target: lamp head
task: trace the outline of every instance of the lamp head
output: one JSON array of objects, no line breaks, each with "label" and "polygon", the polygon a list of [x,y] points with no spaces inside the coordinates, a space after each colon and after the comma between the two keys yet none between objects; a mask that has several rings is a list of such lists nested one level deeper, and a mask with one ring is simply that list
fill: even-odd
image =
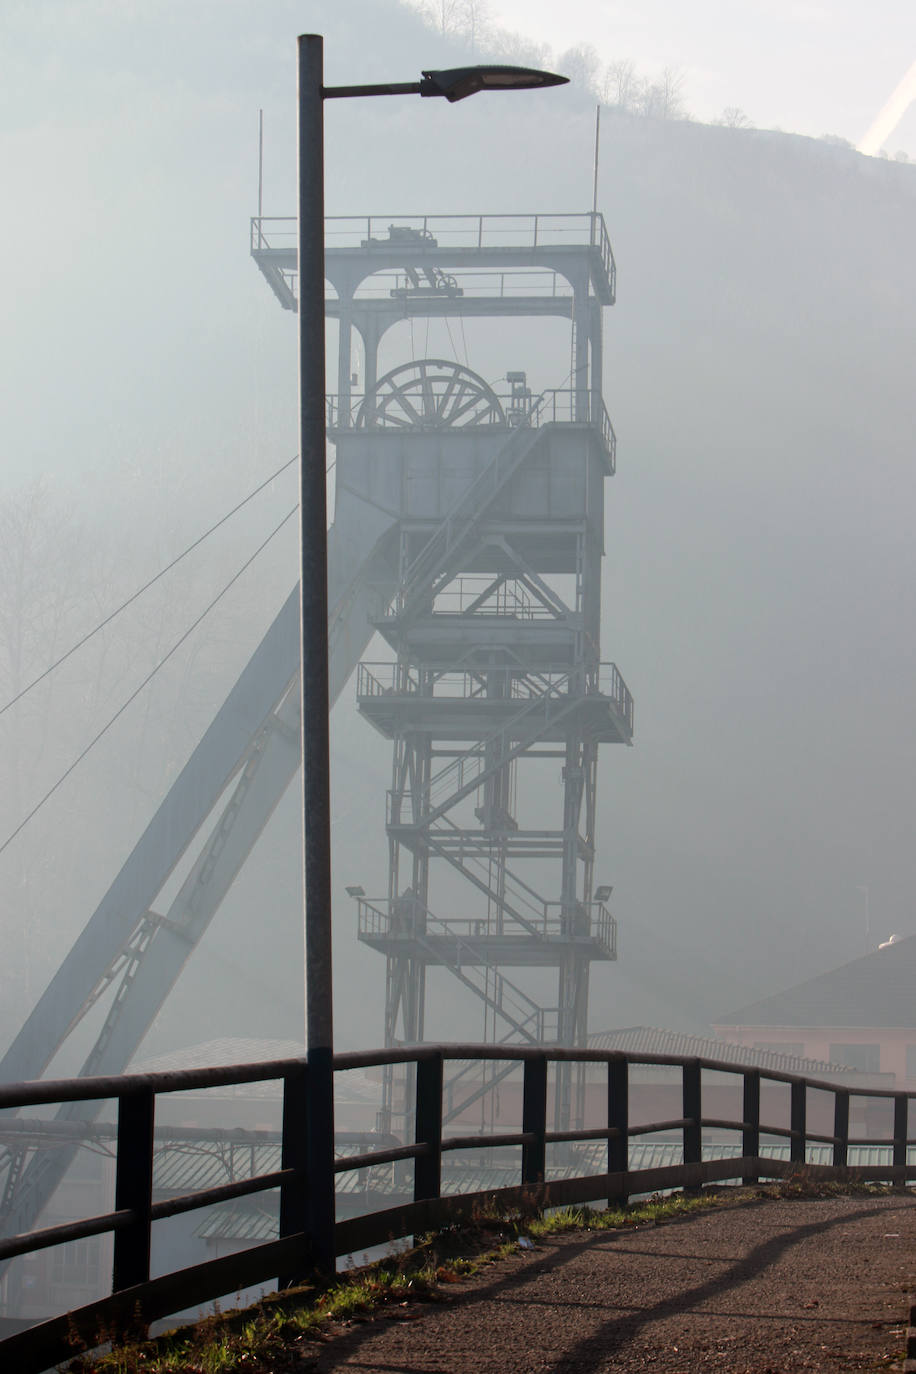
[{"label": "lamp head", "polygon": [[497,65],[484,65],[434,71],[423,70],[419,94],[424,97],[443,96],[450,102],[455,102],[483,90],[499,90],[532,89],[568,83],[568,78],[548,72],[520,67]]}]

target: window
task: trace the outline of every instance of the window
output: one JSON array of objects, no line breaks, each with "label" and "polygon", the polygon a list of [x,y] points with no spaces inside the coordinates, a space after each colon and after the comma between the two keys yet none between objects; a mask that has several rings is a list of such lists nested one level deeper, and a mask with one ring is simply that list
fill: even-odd
[{"label": "window", "polygon": [[57,1284],[82,1286],[92,1285],[97,1281],[100,1261],[99,1237],[90,1237],[56,1246],[54,1250],[52,1265],[52,1281]]},{"label": "window", "polygon": [[876,1073],[880,1071],[880,1045],[876,1044],[850,1043],[832,1043],[829,1047],[830,1060],[863,1072]]}]

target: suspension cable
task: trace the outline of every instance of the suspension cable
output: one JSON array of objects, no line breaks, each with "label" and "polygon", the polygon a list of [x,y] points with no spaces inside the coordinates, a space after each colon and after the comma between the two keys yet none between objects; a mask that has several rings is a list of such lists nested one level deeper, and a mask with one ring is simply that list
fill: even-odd
[{"label": "suspension cable", "polygon": [[180,553],[60,656],[0,708],[0,717],[36,687],[160,580],[244,507],[299,458],[295,455],[262,482],[242,500],[206,530]]},{"label": "suspension cable", "polygon": [[56,792],[152,680],[222,599],[298,510],[296,505],[289,511],[220,591],[126,699],[110,719],[97,733],[0,846],[1,855]]}]

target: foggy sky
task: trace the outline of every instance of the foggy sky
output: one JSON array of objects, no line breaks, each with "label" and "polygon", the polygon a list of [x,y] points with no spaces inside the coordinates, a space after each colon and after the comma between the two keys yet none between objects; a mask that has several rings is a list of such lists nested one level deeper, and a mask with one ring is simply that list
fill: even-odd
[{"label": "foggy sky", "polygon": [[[672,65],[683,72],[689,105],[699,119],[714,120],[727,106],[742,108],[755,125],[817,136],[830,132],[857,144],[916,55],[916,13],[908,0],[882,0],[866,7],[860,0],[743,0],[739,5],[725,0],[702,0],[687,7],[676,0],[615,0],[573,0],[559,8],[552,0],[493,0],[493,20],[561,50],[579,43],[591,43],[605,62],[625,55],[650,74]],[[912,110],[897,134],[887,140],[891,153],[901,147],[916,159],[916,112]]]},{"label": "foggy sky", "polygon": [[[616,660],[636,698],[636,747],[603,752],[599,798],[599,880],[614,883],[621,960],[593,977],[592,1028],[650,1022],[701,1028],[725,1009],[836,965],[864,950],[864,892],[868,888],[875,939],[915,929],[913,653],[913,231],[916,171],[799,138],[605,119],[599,200],[618,256],[619,304],[606,314],[606,400],[619,436],[618,476],[609,483],[603,658]],[[4,489],[11,493],[40,476],[63,508],[83,508],[99,543],[118,535],[109,580],[119,591],[195,533],[296,451],[295,318],[281,311],[247,254],[248,217],[256,210],[257,108],[266,110],[265,213],[294,212],[295,34],[306,26],[326,32],[328,80],[410,79],[424,66],[468,55],[389,3],[255,5],[244,0],[147,6],[39,0],[5,9],[2,143],[9,207],[2,225]],[[446,102],[337,102],[328,113],[328,213],[565,211],[590,208],[594,105],[589,94],[572,90]],[[296,1037],[300,1030],[297,812],[288,798],[150,1037],[164,1048],[225,1033]],[[21,851],[0,856],[0,888],[7,931],[21,922],[20,879],[31,882],[39,929],[31,953],[37,992],[107,886],[167,782],[166,766],[145,790],[118,765],[141,728],[132,716],[98,760],[37,817]],[[352,685],[334,713],[335,881],[383,891],[389,747],[356,717]],[[181,668],[186,689],[155,717],[191,744],[297,575],[290,538],[219,624],[199,681],[190,655]],[[346,1046],[381,1042],[384,963],[355,942],[352,903],[336,905],[338,1042]],[[268,505],[179,584],[189,615],[247,553],[290,494],[281,483]],[[543,337],[467,330],[471,366],[550,371]],[[47,753],[36,794],[118,696],[114,689],[73,728],[63,698],[41,723]],[[859,101],[866,122],[886,93],[874,74],[887,53],[864,46]],[[53,856],[76,851],[88,816],[93,867],[67,886]],[[727,99],[757,115],[751,80]],[[825,104],[822,130],[858,136],[832,118]]]}]

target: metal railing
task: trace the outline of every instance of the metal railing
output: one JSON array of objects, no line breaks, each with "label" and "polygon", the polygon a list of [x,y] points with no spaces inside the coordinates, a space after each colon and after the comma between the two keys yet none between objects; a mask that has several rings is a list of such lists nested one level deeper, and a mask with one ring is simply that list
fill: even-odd
[{"label": "metal railing", "polygon": [[[409,697],[435,702],[473,701],[482,705],[498,705],[507,701],[532,702],[560,696],[572,699],[577,693],[580,678],[586,696],[601,695],[609,699],[632,733],[634,721],[634,700],[615,663],[604,662],[578,673],[565,666],[545,667],[538,671],[524,671],[517,668],[456,669],[425,667],[421,670],[412,664],[393,662],[360,662],[357,672],[357,698],[368,700],[381,697]],[[441,773],[458,771],[454,761],[431,780],[431,785],[440,781]],[[494,683],[502,687],[501,696],[490,696]]]},{"label": "metal railing", "polygon": [[[803,1167],[811,1177],[904,1183],[916,1177],[916,1166],[907,1162],[910,1092],[851,1087],[719,1059],[537,1046],[449,1044],[337,1054],[335,1072],[397,1064],[416,1066],[415,1140],[335,1160],[335,1173],[360,1170],[395,1161],[413,1161],[413,1200],[337,1223],[321,1248],[343,1256],[470,1217],[486,1202],[503,1206],[579,1204],[713,1182],[790,1175]],[[0,1110],[111,1098],[118,1103],[115,1203],[113,1212],[0,1240],[0,1261],[66,1242],[112,1232],[114,1237],[113,1294],[0,1341],[0,1367],[33,1374],[98,1343],[102,1331],[111,1334],[282,1276],[307,1272],[313,1243],[305,1228],[308,1176],[302,1120],[308,1103],[309,1071],[304,1058],[168,1073],[12,1084],[0,1087]],[[272,1080],[282,1081],[284,1102],[281,1165],[277,1170],[154,1203],[152,1175],[156,1099],[161,1094]],[[149,1278],[151,1228],[159,1219],[275,1188],[279,1188],[279,1239],[153,1279]],[[443,1135],[443,1063],[454,1060],[496,1061],[524,1066],[520,1128],[500,1134]],[[603,1065],[607,1076],[606,1115],[598,1127],[548,1131],[548,1066],[560,1062]],[[491,1150],[522,1147],[518,1183],[489,1192],[442,1196],[442,1161],[446,1151]],[[632,1064],[670,1065],[681,1068],[681,1114],[674,1119],[630,1125],[629,1069]],[[599,1173],[549,1180],[547,1145],[605,1142],[607,1167]],[[743,1085],[740,1116],[730,1120],[703,1116],[702,1084],[704,1071],[739,1075]],[[676,1132],[681,1140],[680,1164],[637,1170],[628,1168],[628,1142],[634,1137]],[[882,1140],[850,1137],[850,1098],[882,1099],[893,1107],[893,1132]],[[789,1085],[789,1126],[761,1121],[761,1082]],[[833,1095],[833,1131],[821,1134],[807,1129],[808,1090]],[[741,1134],[740,1152],[717,1159],[703,1159],[703,1131],[709,1128]],[[884,1147],[887,1162],[847,1168],[848,1147],[861,1144]],[[789,1161],[765,1158],[761,1152],[761,1134],[789,1140]],[[832,1146],[832,1165],[805,1163],[808,1143]]]},{"label": "metal railing", "polygon": [[[409,246],[411,263],[426,255],[444,257],[470,250],[481,252],[553,250],[580,247],[596,249],[611,302],[616,295],[616,266],[604,218],[597,212],[569,214],[461,215],[384,215],[349,217],[329,217],[325,219],[326,251],[355,250],[378,254],[380,258]],[[295,296],[297,228],[296,217],[259,217],[250,220],[250,252],[263,263],[270,254],[286,260],[270,269],[281,273],[292,300]],[[548,294],[558,294],[556,281]],[[506,295],[504,282],[498,294]],[[485,289],[470,294],[487,294]]]},{"label": "metal railing", "polygon": [[[494,934],[494,924],[485,919],[472,917],[439,918],[426,910],[419,901],[401,897],[394,899],[357,897],[358,936],[363,939],[418,938],[429,936],[455,941],[457,948],[466,947],[466,961],[473,951],[473,942],[481,941]],[[603,902],[595,899],[588,902],[577,902],[572,919],[566,919],[562,902],[553,901],[528,902],[523,913],[514,914],[507,903],[508,913],[504,915],[500,935],[524,935],[554,940],[565,938],[596,938],[612,958],[616,956],[616,920]]]},{"label": "metal railing", "polygon": [[[539,428],[549,423],[568,424],[594,424],[599,430],[611,472],[616,472],[616,434],[602,398],[595,399],[587,390],[568,388],[547,388],[521,402],[509,392],[493,391],[505,415],[502,422],[494,411],[488,412],[484,422],[477,422],[471,415],[466,424],[449,427],[457,433],[470,428],[494,429]],[[362,414],[366,393],[354,390],[343,401],[339,393],[326,393],[326,420],[328,429],[334,431],[368,428],[373,429],[391,429],[403,434],[403,421],[393,421],[384,407],[368,417]]]},{"label": "metal railing", "polygon": [[[358,666],[357,697],[398,696],[420,697],[426,700],[472,700],[479,703],[504,703],[508,700],[527,701],[542,697],[546,691],[568,693],[574,690],[577,675],[566,666],[546,667],[541,670],[529,671],[517,668],[452,669],[425,665],[422,669],[408,663],[363,661]],[[598,676],[583,670],[582,677],[589,680],[585,690],[600,691]],[[616,672],[613,664],[604,664],[608,686],[613,684],[612,670]],[[503,689],[500,697],[487,695],[497,685]],[[619,692],[622,681],[617,673]]]},{"label": "metal railing", "polygon": [[596,692],[611,699],[620,715],[625,719],[632,734],[634,723],[634,700],[616,665],[611,662],[602,662],[598,667],[597,674],[587,680],[586,692]]},{"label": "metal railing", "polygon": [[499,617],[528,621],[539,619],[556,621],[556,614],[541,602],[534,599],[518,579],[497,578],[492,575],[467,574],[457,577],[436,595],[434,610],[437,615]]},{"label": "metal railing", "polygon": [[[602,214],[592,212],[564,214],[475,214],[328,216],[325,220],[326,250],[357,249],[387,251],[408,245],[411,253],[444,249],[482,249],[587,246],[598,248],[606,275],[612,277],[614,261],[610,241]],[[296,216],[251,218],[251,251],[295,250],[297,225]]]}]

